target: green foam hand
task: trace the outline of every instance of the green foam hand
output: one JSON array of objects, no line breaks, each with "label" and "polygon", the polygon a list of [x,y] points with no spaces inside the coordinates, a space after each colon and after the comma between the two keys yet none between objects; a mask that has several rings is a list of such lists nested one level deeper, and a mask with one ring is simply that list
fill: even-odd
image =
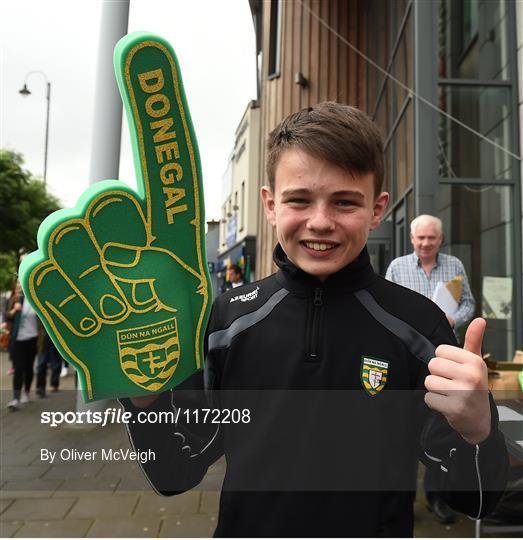
[{"label": "green foam hand", "polygon": [[144,33],[132,33],[120,40],[114,52],[115,74],[129,121],[138,186],[138,193],[119,181],[108,180],[95,184],[83,194],[75,208],[60,210],[44,220],[38,232],[38,250],[24,258],[20,268],[20,279],[25,293],[63,357],[77,369],[85,401],[127,396],[139,396],[172,388],[203,367],[203,337],[210,309],[211,290],[206,261],[202,179],[197,145],[182,84],[178,62],[170,45],[160,37]]}]

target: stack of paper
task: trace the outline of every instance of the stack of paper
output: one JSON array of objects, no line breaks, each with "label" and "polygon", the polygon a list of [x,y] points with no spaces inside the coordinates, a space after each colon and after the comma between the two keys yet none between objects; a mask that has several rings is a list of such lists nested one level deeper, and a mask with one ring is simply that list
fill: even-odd
[{"label": "stack of paper", "polygon": [[438,282],[434,291],[432,300],[444,311],[446,315],[453,316],[458,309],[461,298],[463,283],[463,276],[457,276],[447,282]]}]

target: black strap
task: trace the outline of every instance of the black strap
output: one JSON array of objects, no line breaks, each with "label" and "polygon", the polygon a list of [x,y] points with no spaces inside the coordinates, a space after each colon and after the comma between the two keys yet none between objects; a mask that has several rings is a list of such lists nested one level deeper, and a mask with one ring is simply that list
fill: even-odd
[{"label": "black strap", "polygon": [[382,325],[391,332],[403,342],[411,354],[421,361],[427,364],[435,355],[435,351],[436,347],[423,335],[407,323],[384,310],[367,290],[363,289],[354,293],[355,296],[371,315]]}]

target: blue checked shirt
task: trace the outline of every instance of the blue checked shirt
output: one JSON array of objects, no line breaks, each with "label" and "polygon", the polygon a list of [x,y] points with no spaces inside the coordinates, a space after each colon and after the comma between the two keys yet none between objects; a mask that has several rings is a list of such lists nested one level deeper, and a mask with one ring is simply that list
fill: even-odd
[{"label": "blue checked shirt", "polygon": [[415,291],[431,299],[438,282],[447,282],[458,275],[464,277],[461,300],[457,311],[453,316],[456,328],[467,323],[474,315],[475,303],[464,267],[459,258],[438,252],[436,263],[428,278],[425,273],[415,252],[408,255],[396,258],[390,264],[386,273],[386,279]]}]

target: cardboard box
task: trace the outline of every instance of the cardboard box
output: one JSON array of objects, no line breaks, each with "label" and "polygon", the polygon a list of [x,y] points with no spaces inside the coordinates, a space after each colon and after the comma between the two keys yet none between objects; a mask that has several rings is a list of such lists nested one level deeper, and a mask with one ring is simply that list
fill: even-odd
[{"label": "cardboard box", "polygon": [[519,374],[523,369],[523,351],[517,350],[512,361],[513,362],[491,362],[486,358],[487,365],[489,366],[488,377],[489,387],[495,399],[506,399],[523,398],[523,392],[519,380]]}]

